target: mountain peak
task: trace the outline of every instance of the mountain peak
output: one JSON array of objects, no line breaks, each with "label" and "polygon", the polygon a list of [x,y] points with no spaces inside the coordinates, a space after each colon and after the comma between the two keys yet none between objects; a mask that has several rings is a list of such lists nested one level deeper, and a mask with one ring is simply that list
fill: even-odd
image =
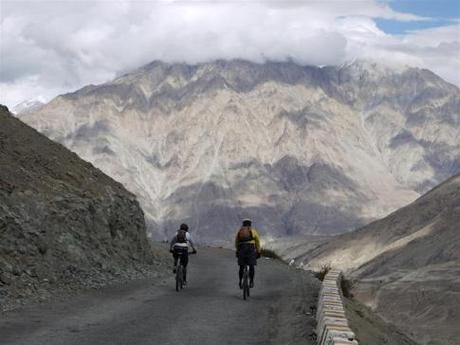
[{"label": "mountain peak", "polygon": [[446,87],[450,88],[453,87],[458,89],[457,87],[445,81],[440,77],[428,69],[410,66],[402,63],[399,64],[392,62],[379,61],[375,59],[357,59],[337,67],[339,73],[344,73],[349,75],[354,80],[364,80],[367,82],[381,82],[383,78],[389,78],[416,79],[420,82],[431,84],[436,84],[436,87],[444,88]]},{"label": "mountain peak", "polygon": [[[422,70],[391,74],[391,68],[360,60],[341,67],[321,67],[302,66],[293,62],[267,62],[259,64],[242,60],[218,60],[192,65],[155,61],[111,82],[85,89],[51,103],[33,116],[26,116],[28,123],[77,152],[123,183],[138,195],[154,233],[162,238],[175,220],[190,221],[210,241],[229,238],[227,232],[233,229],[232,219],[248,207],[261,226],[275,236],[299,233],[331,233],[351,229],[407,203],[460,168],[460,153],[455,138],[459,134],[458,109],[459,89],[448,89],[447,83],[433,83],[415,75]],[[228,219],[226,227],[222,228],[222,219]]]},{"label": "mountain peak", "polygon": [[32,100],[27,100],[15,105],[12,109],[12,113],[16,115],[22,115],[34,112],[39,110],[46,103],[44,103],[39,100],[35,99],[30,99]]},{"label": "mountain peak", "polygon": [[176,89],[185,87],[190,84],[201,85],[201,90],[207,82],[208,87],[229,87],[245,92],[252,89],[258,85],[270,81],[291,84],[308,84],[315,87],[326,88],[326,92],[331,88],[327,85],[336,79],[340,82],[346,81],[371,83],[373,84],[382,83],[382,78],[398,85],[406,79],[412,78],[431,83],[436,83],[438,87],[448,84],[430,71],[403,65],[390,64],[372,59],[356,59],[340,66],[326,66],[322,67],[301,65],[293,61],[282,62],[269,60],[259,63],[241,59],[219,59],[195,64],[188,64],[183,62],[173,63],[156,60],[102,85],[143,85],[142,88],[148,97],[155,90],[163,90],[162,85],[169,89]]}]

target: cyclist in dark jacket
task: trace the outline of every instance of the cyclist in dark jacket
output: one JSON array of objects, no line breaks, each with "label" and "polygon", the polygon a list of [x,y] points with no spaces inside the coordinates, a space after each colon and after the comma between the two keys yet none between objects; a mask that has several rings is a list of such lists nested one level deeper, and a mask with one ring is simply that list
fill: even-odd
[{"label": "cyclist in dark jacket", "polygon": [[184,223],[185,224],[181,224],[175,235],[172,239],[170,243],[170,251],[173,255],[174,261],[174,265],[173,272],[176,273],[176,269],[177,261],[180,255],[181,263],[184,268],[184,275],[183,273],[184,280],[184,284],[186,284],[186,277],[188,261],[188,250],[189,246],[193,249],[192,254],[197,252],[194,245],[191,234],[188,231],[188,225]]},{"label": "cyclist in dark jacket", "polygon": [[235,241],[236,255],[238,259],[239,271],[239,287],[242,288],[242,281],[244,270],[245,265],[249,265],[249,270],[250,288],[254,287],[255,265],[257,265],[257,260],[260,256],[260,238],[258,233],[255,228],[252,228],[252,221],[249,219],[244,219],[241,227],[236,234]]}]

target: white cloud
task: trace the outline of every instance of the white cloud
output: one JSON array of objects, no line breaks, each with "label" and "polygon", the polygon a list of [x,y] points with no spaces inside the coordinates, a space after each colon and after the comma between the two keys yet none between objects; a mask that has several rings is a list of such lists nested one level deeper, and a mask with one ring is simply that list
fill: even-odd
[{"label": "white cloud", "polygon": [[357,22],[350,25],[343,23],[340,31],[347,37],[347,58],[359,57],[362,58],[371,58],[389,63],[401,64],[430,69],[446,80],[460,87],[460,24],[454,24],[446,26],[422,30],[413,31],[403,35],[387,35],[380,31],[370,19],[367,25],[368,29],[366,33],[365,26],[356,32]]},{"label": "white cloud", "polygon": [[192,63],[221,58],[241,58],[261,62],[267,59],[282,60],[291,59],[303,64],[338,64],[355,57],[376,57],[429,68],[452,82],[460,84],[460,77],[456,76],[460,66],[458,55],[459,25],[413,32],[400,36],[387,35],[376,27],[373,18],[383,18],[403,21],[428,20],[414,15],[396,12],[382,2],[369,0],[353,1],[228,1],[99,1],[95,2],[57,1],[1,2],[0,85],[0,101],[10,106],[29,98],[49,99],[57,94],[70,91],[90,83],[99,83],[113,78],[118,72],[132,69],[156,59],[174,62],[183,61]]}]

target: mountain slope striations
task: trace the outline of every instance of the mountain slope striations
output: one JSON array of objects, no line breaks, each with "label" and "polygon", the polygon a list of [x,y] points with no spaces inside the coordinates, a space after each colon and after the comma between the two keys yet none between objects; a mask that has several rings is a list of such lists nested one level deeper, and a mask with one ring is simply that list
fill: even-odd
[{"label": "mountain slope striations", "polygon": [[78,91],[58,97],[35,113],[23,117],[24,121],[48,136],[70,148],[120,182],[138,196],[146,214],[147,223],[155,236],[163,238],[182,221],[189,222],[197,237],[210,242],[229,240],[242,215],[254,218],[266,237],[302,234],[329,234],[353,229],[411,202],[423,192],[459,170],[460,150],[459,90],[428,71],[414,68],[395,70],[365,61],[357,61],[349,65],[319,68],[286,63],[268,62],[262,65],[234,59],[192,65],[154,62],[105,84],[86,87]]}]

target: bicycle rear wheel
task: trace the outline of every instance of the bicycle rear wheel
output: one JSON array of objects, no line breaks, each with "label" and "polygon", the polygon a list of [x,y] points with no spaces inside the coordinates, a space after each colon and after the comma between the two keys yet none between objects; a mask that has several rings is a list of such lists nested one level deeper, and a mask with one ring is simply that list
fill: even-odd
[{"label": "bicycle rear wheel", "polygon": [[246,300],[249,295],[249,289],[248,276],[248,272],[246,267],[243,274],[243,299]]},{"label": "bicycle rear wheel", "polygon": [[182,269],[182,265],[178,265],[176,269],[176,291],[178,292],[182,289],[183,281],[182,282],[183,276]]},{"label": "bicycle rear wheel", "polygon": [[180,266],[180,289],[183,289],[184,285],[184,268],[181,264]]}]

